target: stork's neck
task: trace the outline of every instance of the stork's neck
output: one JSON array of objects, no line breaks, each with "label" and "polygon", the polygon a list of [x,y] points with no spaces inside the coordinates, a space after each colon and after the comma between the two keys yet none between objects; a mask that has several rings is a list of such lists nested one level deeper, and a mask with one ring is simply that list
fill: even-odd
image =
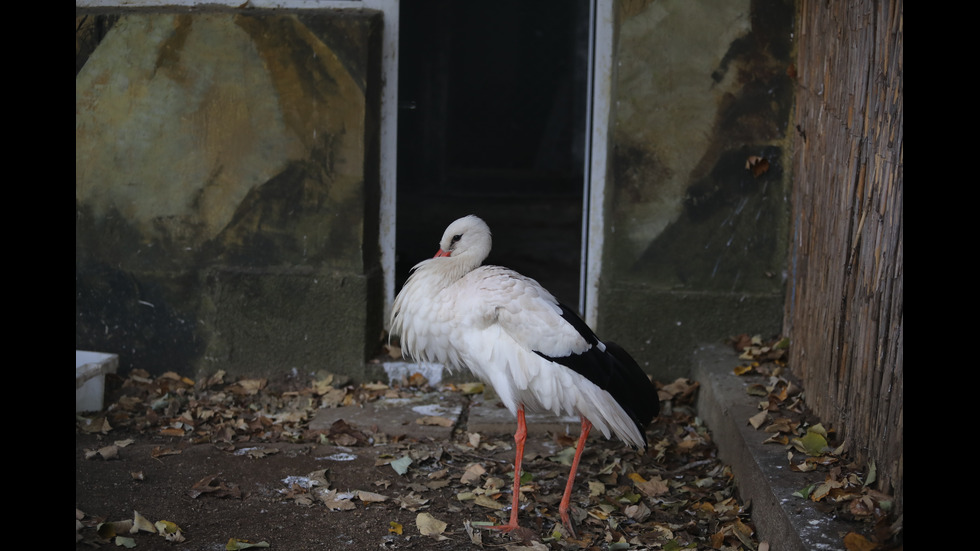
[{"label": "stork's neck", "polygon": [[462,256],[456,257],[450,256],[429,259],[422,268],[439,282],[435,285],[440,288],[448,287],[463,277],[468,273],[480,265],[480,260],[474,263],[472,259]]}]

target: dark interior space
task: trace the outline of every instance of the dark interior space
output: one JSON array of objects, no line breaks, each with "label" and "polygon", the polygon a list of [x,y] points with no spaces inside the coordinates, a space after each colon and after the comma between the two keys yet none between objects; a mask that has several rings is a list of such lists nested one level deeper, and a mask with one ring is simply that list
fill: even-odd
[{"label": "dark interior space", "polygon": [[578,307],[584,179],[588,54],[588,4],[586,0],[534,2],[515,0],[481,3],[440,0],[405,0],[400,4],[398,169],[396,249],[396,291],[416,262],[434,255],[442,232],[451,221],[466,214],[477,214],[486,220],[494,234],[494,248],[487,262],[510,267],[538,280],[571,307]]}]

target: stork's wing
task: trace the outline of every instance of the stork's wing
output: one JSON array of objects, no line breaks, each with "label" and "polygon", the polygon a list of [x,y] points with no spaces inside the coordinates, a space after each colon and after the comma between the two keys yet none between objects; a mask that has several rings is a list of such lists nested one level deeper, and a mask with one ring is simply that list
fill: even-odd
[{"label": "stork's wing", "polygon": [[[469,342],[472,350],[481,350],[482,358],[495,358],[494,369],[503,369],[507,374],[486,372],[487,376],[503,388],[501,395],[528,389],[547,410],[552,396],[565,396],[565,392],[551,387],[571,382],[564,373],[577,373],[607,392],[639,430],[640,437],[626,440],[636,445],[643,445],[642,430],[659,411],[656,388],[635,361],[620,347],[612,343],[602,343],[584,321],[569,308],[561,304],[535,281],[505,268],[486,266],[473,271],[464,278],[466,287],[459,295],[458,311],[462,313],[464,326],[478,331],[467,332],[475,339]],[[607,407],[597,408],[592,417],[611,420],[615,413]],[[620,427],[617,431],[621,436],[627,432]],[[580,403],[577,408],[585,414]]]},{"label": "stork's wing", "polygon": [[[467,275],[461,283],[465,283],[463,294],[466,305],[462,310],[470,313],[474,324],[487,326],[496,324],[517,343],[528,350],[551,357],[559,357],[583,353],[599,342],[583,322],[579,328],[565,317],[566,310],[555,297],[534,280],[511,270],[495,266],[483,266]],[[583,327],[587,333],[579,332]]]}]

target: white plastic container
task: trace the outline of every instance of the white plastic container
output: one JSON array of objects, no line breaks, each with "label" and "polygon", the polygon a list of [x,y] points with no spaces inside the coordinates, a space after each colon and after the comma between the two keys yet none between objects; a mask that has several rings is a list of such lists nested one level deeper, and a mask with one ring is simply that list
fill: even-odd
[{"label": "white plastic container", "polygon": [[114,354],[76,350],[76,412],[100,411],[103,407],[105,384],[105,374],[117,372],[118,366],[118,356]]}]

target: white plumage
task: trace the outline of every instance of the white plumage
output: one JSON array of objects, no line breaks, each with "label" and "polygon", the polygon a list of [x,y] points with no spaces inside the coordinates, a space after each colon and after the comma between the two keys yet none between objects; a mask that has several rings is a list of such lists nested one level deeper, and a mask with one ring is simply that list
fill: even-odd
[{"label": "white plumage", "polygon": [[[642,429],[658,412],[656,389],[631,357],[616,345],[601,342],[584,323],[537,282],[509,269],[497,266],[480,266],[491,250],[492,239],[489,228],[480,218],[470,215],[451,223],[442,237],[438,254],[417,264],[394,302],[390,333],[400,336],[402,352],[418,361],[437,362],[452,368],[468,368],[475,376],[494,387],[501,401],[518,418],[518,453],[514,478],[520,476],[520,460],[523,453],[524,410],[580,415],[583,429],[561,511],[564,524],[572,532],[567,511],[574,470],[592,424],[608,438],[613,434],[634,447],[644,448],[646,444]],[[517,479],[510,524],[498,527],[507,531],[517,527]]]}]

